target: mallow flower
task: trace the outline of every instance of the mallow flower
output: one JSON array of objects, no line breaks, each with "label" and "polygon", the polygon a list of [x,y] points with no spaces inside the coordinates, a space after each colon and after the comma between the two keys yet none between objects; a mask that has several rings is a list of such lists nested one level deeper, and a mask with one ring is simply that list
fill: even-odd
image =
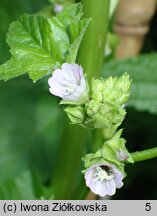
[{"label": "mallow flower", "polygon": [[87,86],[84,74],[83,73],[83,68],[77,64],[72,64],[64,63],[63,65],[62,63],[61,69],[56,69],[53,73],[51,78],[49,78],[48,83],[50,87],[49,89],[50,93],[61,98],[65,101],[74,102],[78,102],[80,101],[87,96]]},{"label": "mallow flower", "polygon": [[114,195],[116,191],[116,188],[120,188],[123,186],[123,182],[122,181],[124,177],[124,174],[118,169],[117,169],[115,165],[106,163],[102,163],[100,164],[96,164],[87,169],[86,173],[85,174],[86,185],[90,188],[93,193],[97,194],[102,197],[103,197],[106,195]]}]

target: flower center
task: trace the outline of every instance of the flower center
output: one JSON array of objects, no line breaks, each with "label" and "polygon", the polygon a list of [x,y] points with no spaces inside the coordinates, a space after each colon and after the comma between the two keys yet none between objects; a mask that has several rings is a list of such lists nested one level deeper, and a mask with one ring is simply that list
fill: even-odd
[{"label": "flower center", "polygon": [[114,176],[111,170],[108,166],[104,165],[98,167],[96,167],[96,171],[93,176],[95,181],[100,180],[102,182],[104,180],[108,180],[113,179]]}]

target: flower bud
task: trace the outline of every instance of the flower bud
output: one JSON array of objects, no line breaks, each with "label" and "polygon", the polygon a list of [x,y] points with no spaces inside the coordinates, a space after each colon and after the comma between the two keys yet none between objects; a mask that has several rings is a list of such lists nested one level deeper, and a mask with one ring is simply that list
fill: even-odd
[{"label": "flower bud", "polygon": [[72,104],[84,103],[87,97],[88,91],[88,89],[85,77],[83,73],[83,68],[80,66],[76,64],[73,64],[63,63],[61,69],[56,69],[53,73],[51,78],[49,78],[48,83],[50,87],[49,89],[50,93],[63,99],[62,104],[69,104],[74,103]]},{"label": "flower bud", "polygon": [[122,105],[126,103],[128,99],[129,95],[129,93],[131,82],[128,75],[125,72],[125,74],[118,78],[116,77],[110,77],[104,81],[103,96],[103,102],[109,101],[112,102],[116,102],[120,105]]},{"label": "flower bud", "polygon": [[[112,103],[103,103],[105,104],[99,103],[99,108],[97,112],[95,114],[91,112],[93,115],[89,116],[89,115],[87,116],[84,124],[88,127],[93,128],[103,128],[105,129],[112,128],[114,127],[116,131],[117,128],[122,122],[124,118],[126,113],[125,110],[118,106],[114,106],[116,105]],[[85,109],[87,109],[86,106]],[[92,110],[91,108],[90,112]],[[98,108],[98,105],[97,106]]]},{"label": "flower bud", "polygon": [[92,100],[90,102],[86,103],[86,107],[85,108],[88,116],[91,116],[97,113],[99,109],[99,102]]},{"label": "flower bud", "polygon": [[68,116],[72,124],[80,124],[84,122],[85,116],[85,112],[83,107],[81,106],[77,106],[75,107],[68,107],[64,109]]},{"label": "flower bud", "polygon": [[[128,161],[126,162],[132,163],[134,162],[130,154],[127,150],[125,146],[126,141],[124,140],[126,139],[121,138],[122,130],[120,130],[112,137],[113,138],[109,140],[105,143],[103,147],[103,151],[104,157],[109,157],[106,154],[106,145],[110,146],[115,153],[114,152],[115,164],[117,160],[117,158],[119,162]],[[113,160],[113,157],[112,158]]]},{"label": "flower bud", "polygon": [[121,105],[126,103],[126,102],[128,99],[130,90],[131,80],[129,79],[129,75],[126,73],[120,77],[119,78],[117,81],[116,85],[117,89],[120,89],[121,91],[121,95],[118,96],[120,96],[119,98],[119,102]]},{"label": "flower bud", "polygon": [[120,161],[126,161],[128,159],[128,155],[127,152],[120,149],[120,150],[117,151],[117,159]]},{"label": "flower bud", "polygon": [[98,102],[102,102],[103,96],[102,94],[104,82],[103,79],[94,79],[92,80],[91,89],[91,95],[92,99],[98,101]]},{"label": "flower bud", "polygon": [[117,167],[123,166],[123,162],[117,160],[117,152],[120,148],[121,149],[124,151],[124,147],[125,141],[124,139],[120,137],[122,132],[122,130],[120,130],[115,134],[114,134],[112,138],[106,141],[103,145],[101,149],[98,149],[96,153],[91,154],[87,154],[83,159],[85,164],[85,168],[89,168],[93,163],[102,163],[103,161],[115,163]]}]

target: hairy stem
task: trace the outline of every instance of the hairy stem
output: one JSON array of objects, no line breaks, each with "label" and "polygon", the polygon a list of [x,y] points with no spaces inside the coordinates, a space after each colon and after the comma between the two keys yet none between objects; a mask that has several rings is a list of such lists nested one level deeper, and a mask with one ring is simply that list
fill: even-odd
[{"label": "hairy stem", "polygon": [[137,152],[135,152],[131,153],[132,159],[133,157],[134,162],[142,161],[150,159],[157,157],[157,147],[153,148]]}]

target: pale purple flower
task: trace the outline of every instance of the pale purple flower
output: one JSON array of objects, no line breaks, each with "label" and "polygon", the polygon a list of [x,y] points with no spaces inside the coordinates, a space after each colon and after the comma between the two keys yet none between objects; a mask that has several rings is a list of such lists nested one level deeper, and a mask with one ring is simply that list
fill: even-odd
[{"label": "pale purple flower", "polygon": [[64,63],[61,68],[62,69],[56,69],[53,73],[51,78],[49,78],[48,83],[50,87],[49,89],[50,93],[61,98],[66,101],[80,101],[82,97],[84,97],[87,93],[87,87],[85,79],[83,72],[83,68],[80,66],[76,64],[72,64]]},{"label": "pale purple flower", "polygon": [[106,195],[114,195],[116,191],[116,188],[121,188],[123,185],[122,179],[124,178],[124,174],[117,169],[113,164],[101,163],[103,164],[96,164],[92,166],[86,171],[85,175],[86,185],[90,188],[93,193],[97,194],[102,197],[103,197]]},{"label": "pale purple flower", "polygon": [[59,13],[64,9],[63,5],[59,4],[55,4],[54,7],[54,9],[55,13]]}]

